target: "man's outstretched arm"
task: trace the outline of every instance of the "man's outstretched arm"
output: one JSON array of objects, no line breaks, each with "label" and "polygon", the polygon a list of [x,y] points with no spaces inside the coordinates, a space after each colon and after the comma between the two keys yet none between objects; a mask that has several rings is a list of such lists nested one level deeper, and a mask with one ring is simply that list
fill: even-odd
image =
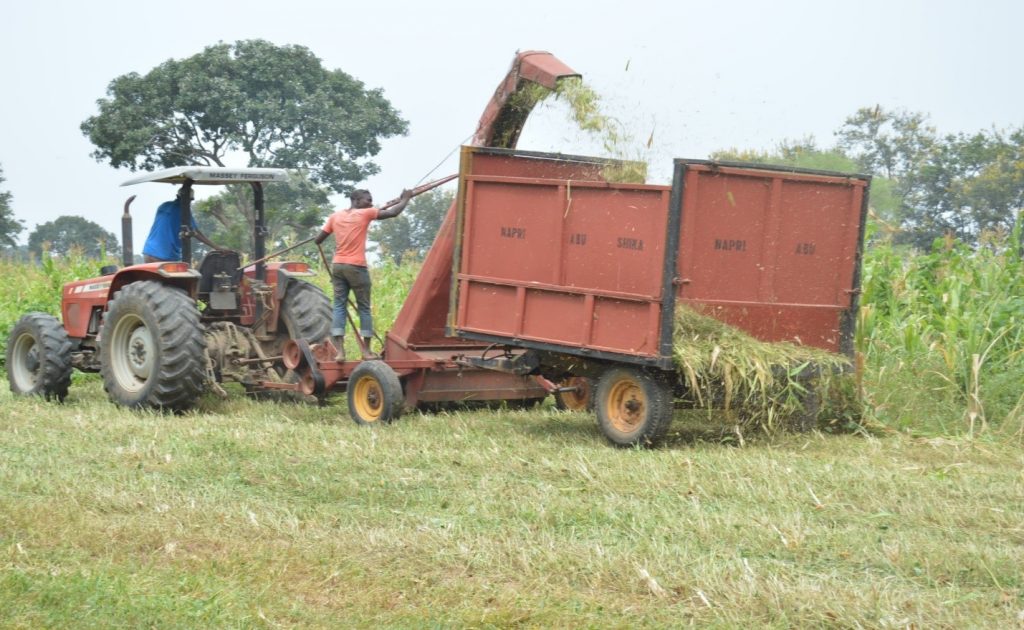
[{"label": "man's outstretched arm", "polygon": [[377,217],[378,220],[389,219],[398,216],[406,207],[412,197],[412,191],[405,189],[402,192],[398,203],[386,209],[380,211]]}]

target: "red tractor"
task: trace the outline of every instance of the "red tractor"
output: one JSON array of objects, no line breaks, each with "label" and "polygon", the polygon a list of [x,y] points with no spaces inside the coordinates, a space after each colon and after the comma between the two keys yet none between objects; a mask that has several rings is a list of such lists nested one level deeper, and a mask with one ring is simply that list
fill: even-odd
[{"label": "red tractor", "polygon": [[182,262],[132,263],[130,229],[125,232],[124,268],[104,267],[100,277],[69,283],[63,287],[61,311],[63,322],[43,312],[24,315],[11,330],[5,359],[11,390],[17,394],[36,394],[62,401],[67,396],[72,369],[101,373],[106,391],[113,402],[128,408],[189,409],[207,388],[224,395],[220,382],[239,381],[249,392],[259,392],[263,383],[286,382],[294,377],[281,360],[282,347],[287,340],[301,340],[314,344],[328,337],[331,318],[330,302],[321,289],[301,279],[314,275],[305,262],[264,263],[266,233],[262,184],[285,181],[289,177],[284,169],[256,168],[178,167],[137,177],[124,183],[165,182],[183,186],[182,200],[189,200],[191,186],[250,183],[254,196],[254,264],[242,265],[238,252],[213,251],[205,256],[197,270],[191,266],[191,202],[182,202]]}]

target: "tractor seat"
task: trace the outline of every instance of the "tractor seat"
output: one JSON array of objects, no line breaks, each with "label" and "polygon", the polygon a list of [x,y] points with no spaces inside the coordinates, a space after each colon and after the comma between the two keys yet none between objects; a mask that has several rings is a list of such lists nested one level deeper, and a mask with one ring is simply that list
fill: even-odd
[{"label": "tractor seat", "polygon": [[240,255],[233,251],[211,251],[204,257],[199,267],[200,277],[198,291],[200,293],[210,293],[213,289],[214,275],[225,274],[230,277],[232,286],[237,286],[241,279],[240,262]]}]

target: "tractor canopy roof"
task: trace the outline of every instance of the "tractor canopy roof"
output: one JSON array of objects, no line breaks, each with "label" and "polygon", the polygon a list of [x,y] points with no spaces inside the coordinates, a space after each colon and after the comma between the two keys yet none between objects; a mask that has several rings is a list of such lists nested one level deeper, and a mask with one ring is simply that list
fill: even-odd
[{"label": "tractor canopy roof", "polygon": [[176,184],[182,184],[187,180],[191,180],[193,184],[210,185],[219,185],[243,182],[283,182],[289,180],[288,170],[277,168],[240,168],[197,166],[183,166],[145,173],[124,182],[120,186],[126,186],[149,182],[160,182]]}]

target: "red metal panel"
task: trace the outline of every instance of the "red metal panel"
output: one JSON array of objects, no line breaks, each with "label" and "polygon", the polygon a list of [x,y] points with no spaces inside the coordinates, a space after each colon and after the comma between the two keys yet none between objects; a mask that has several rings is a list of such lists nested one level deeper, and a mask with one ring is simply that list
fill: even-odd
[{"label": "red metal panel", "polygon": [[558,232],[564,203],[557,195],[557,188],[533,185],[509,184],[474,180],[471,199],[467,200],[468,218],[463,240],[463,270],[471,275],[509,280],[557,283],[555,258],[551,257],[551,246],[558,247],[558,242],[551,243],[551,234]]},{"label": "red metal panel", "polygon": [[838,317],[840,313],[834,308],[817,306],[795,305],[740,304],[736,303],[720,304],[682,300],[683,303],[719,320],[736,327],[759,339],[772,342],[787,341],[818,347],[834,352],[839,352],[840,334]]},{"label": "red metal panel", "polygon": [[466,289],[459,295],[464,305],[465,316],[460,322],[460,326],[480,332],[514,336],[518,325],[516,318],[516,288],[491,284],[466,282]]},{"label": "red metal panel", "polygon": [[690,163],[686,172],[680,240],[679,274],[683,281],[678,293],[684,302],[697,306],[759,338],[771,341],[790,340],[839,352],[843,314],[852,304],[865,179]]},{"label": "red metal panel", "polygon": [[759,298],[761,279],[765,269],[763,258],[767,223],[765,209],[769,204],[771,192],[770,179],[719,176],[703,170],[693,169],[687,173],[684,196],[683,221],[681,236],[680,276],[687,282],[685,296],[697,300],[709,299],[756,302]]},{"label": "red metal panel", "polygon": [[593,175],[598,165],[554,159],[550,156],[495,154],[469,150],[463,154],[462,247],[459,300],[456,325],[461,330],[503,337],[653,357],[657,356],[669,189],[663,186],[613,185],[603,182],[560,179],[565,175]]},{"label": "red metal panel", "polygon": [[517,400],[546,397],[547,391],[532,378],[482,370],[464,370],[460,371],[424,371],[421,385],[415,392],[416,400],[420,402],[456,402]]},{"label": "red metal panel", "polygon": [[604,187],[570,186],[571,201],[566,203],[561,218],[564,222],[564,237],[558,248],[558,256],[564,268],[564,276],[559,282],[565,286],[607,290],[646,296],[653,300],[660,299],[669,188],[660,187],[630,188],[624,186]]},{"label": "red metal panel", "polygon": [[492,153],[472,152],[472,172],[475,177],[486,177],[541,178],[547,180],[559,179],[577,182],[598,182],[604,184],[604,178],[600,175],[606,164],[593,161],[572,160],[568,158],[552,159],[557,156],[537,157],[530,159],[524,158],[529,153]]},{"label": "red metal panel", "polygon": [[[593,332],[590,347],[601,350],[646,356],[656,356],[658,352],[658,336],[660,319],[657,315],[659,304],[655,302],[641,302],[607,299],[597,299],[595,303],[595,309],[593,319]],[[652,310],[656,315],[652,322]]]},{"label": "red metal panel", "polygon": [[854,197],[854,192],[861,189],[847,185],[789,181],[782,185],[782,203],[786,211],[782,218],[778,254],[772,265],[776,270],[772,301],[790,303],[833,305],[845,308],[850,304],[854,265],[850,257],[856,252],[846,245],[856,241],[859,232],[860,204]]},{"label": "red metal panel", "polygon": [[522,337],[550,342],[579,346],[584,343],[582,323],[586,316],[586,300],[584,296],[544,291],[528,291],[521,331]]}]

